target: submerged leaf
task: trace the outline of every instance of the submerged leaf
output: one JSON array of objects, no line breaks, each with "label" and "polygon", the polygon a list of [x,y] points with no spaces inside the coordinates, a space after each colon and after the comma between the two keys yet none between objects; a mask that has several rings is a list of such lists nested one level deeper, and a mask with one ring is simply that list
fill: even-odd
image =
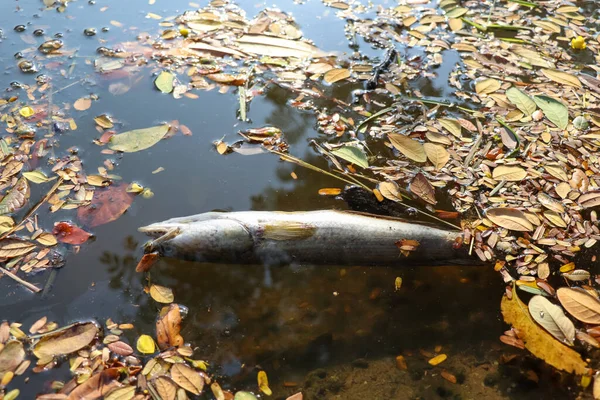
[{"label": "submerged leaf", "polygon": [[172,72],[166,71],[162,71],[157,77],[154,82],[155,86],[159,90],[163,93],[172,93],[174,86],[174,81],[175,77]]},{"label": "submerged leaf", "polygon": [[69,354],[79,350],[89,345],[95,338],[99,332],[97,325],[91,321],[84,323],[77,323],[47,335],[42,338],[33,348],[33,352],[39,359],[45,359],[57,356]]},{"label": "submerged leaf", "polygon": [[588,374],[588,369],[587,364],[583,361],[578,353],[555,339],[540,327],[532,320],[527,307],[518,297],[516,291],[513,291],[511,300],[504,294],[501,303],[501,309],[505,322],[513,326],[519,337],[524,343],[526,348],[535,356],[545,361],[549,364],[558,369],[571,373],[575,373],[579,375]]},{"label": "submerged leaf", "polygon": [[93,227],[113,221],[120,217],[130,206],[135,196],[127,191],[128,184],[123,183],[118,186],[114,186],[104,189],[98,189],[94,192],[94,196],[90,205],[85,207],[80,207],[77,213],[78,219],[88,226]]},{"label": "submerged leaf", "polygon": [[530,313],[533,319],[544,328],[553,336],[562,342],[565,342],[572,347],[575,337],[575,328],[572,322],[564,314],[562,308],[553,304],[543,296],[537,295],[530,300],[528,305]]},{"label": "submerged leaf", "polygon": [[112,150],[124,152],[135,152],[147,149],[159,142],[166,135],[169,130],[169,125],[165,124],[148,128],[129,131],[111,137],[108,146]]}]

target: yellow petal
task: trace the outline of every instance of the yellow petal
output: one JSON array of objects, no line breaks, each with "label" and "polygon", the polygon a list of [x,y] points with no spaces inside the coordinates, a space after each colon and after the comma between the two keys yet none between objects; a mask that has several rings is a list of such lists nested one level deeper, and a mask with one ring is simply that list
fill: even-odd
[{"label": "yellow petal", "polygon": [[265,395],[269,396],[273,393],[272,392],[268,385],[268,380],[267,375],[265,371],[259,371],[258,374],[257,379],[260,392],[261,391],[266,394]]}]

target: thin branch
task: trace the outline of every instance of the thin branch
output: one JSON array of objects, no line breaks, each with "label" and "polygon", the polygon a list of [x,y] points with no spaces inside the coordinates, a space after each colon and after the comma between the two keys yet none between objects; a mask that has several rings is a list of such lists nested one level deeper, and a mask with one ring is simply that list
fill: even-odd
[{"label": "thin branch", "polygon": [[37,293],[41,291],[41,289],[34,285],[18,277],[18,276],[4,268],[0,266],[0,272],[11,278],[29,289],[34,292]]}]

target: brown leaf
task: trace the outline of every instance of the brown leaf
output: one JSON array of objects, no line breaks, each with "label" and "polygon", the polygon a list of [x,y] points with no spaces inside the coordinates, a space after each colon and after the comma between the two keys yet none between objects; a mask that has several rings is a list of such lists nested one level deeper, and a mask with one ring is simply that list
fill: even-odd
[{"label": "brown leaf", "polygon": [[396,202],[402,202],[402,197],[399,186],[395,182],[387,181],[385,182],[380,182],[378,185],[378,189],[382,196],[389,200]]},{"label": "brown leaf", "polygon": [[87,98],[80,98],[74,102],[74,108],[79,111],[83,111],[88,109],[91,107],[92,101],[89,97],[85,97]]},{"label": "brown leaf", "polygon": [[120,341],[116,341],[118,342],[109,343],[107,346],[111,351],[118,355],[123,356],[127,356],[133,354],[133,350],[131,346],[130,347],[127,343]]},{"label": "brown leaf", "polygon": [[4,196],[0,202],[0,214],[7,214],[12,213],[18,210],[24,206],[27,202],[29,198],[30,194],[29,184],[25,178],[21,177],[17,182],[13,188]]},{"label": "brown leaf", "polygon": [[399,134],[393,134],[394,133],[387,135],[394,147],[408,158],[417,162],[427,162],[427,157],[423,145],[419,142],[403,135]]},{"label": "brown leaf", "polygon": [[135,196],[127,191],[128,184],[123,183],[118,186],[114,186],[104,189],[98,189],[94,192],[94,196],[90,205],[85,207],[80,207],[77,214],[80,221],[86,225],[93,227],[113,221],[120,217],[130,206]]},{"label": "brown leaf", "polygon": [[91,234],[69,222],[63,221],[55,223],[52,233],[56,238],[59,242],[75,245],[80,245],[86,242],[91,236]]},{"label": "brown leaf", "polygon": [[525,213],[517,209],[511,208],[491,208],[486,211],[486,216],[495,224],[504,228],[517,231],[532,231],[534,228],[530,221],[526,217]]},{"label": "brown leaf", "polygon": [[170,347],[183,345],[184,341],[180,334],[181,326],[181,318],[179,306],[176,304],[171,304],[168,306],[163,308],[156,323],[157,338],[157,342],[160,349],[164,350]]},{"label": "brown leaf", "polygon": [[574,373],[581,375],[588,373],[588,368],[585,362],[581,358],[580,354],[559,342],[534,322],[529,314],[527,306],[521,302],[517,295],[516,291],[513,290],[511,300],[504,294],[501,304],[501,308],[504,319],[506,323],[511,324],[518,333],[518,337],[523,340],[525,346],[532,354],[558,369],[563,370],[569,373]]},{"label": "brown leaf", "polygon": [[0,352],[0,377],[1,379],[6,372],[13,372],[25,358],[25,351],[23,345],[20,341],[12,340],[7,342]]},{"label": "brown leaf", "polygon": [[152,266],[160,259],[160,256],[158,252],[156,252],[152,253],[144,254],[143,256],[138,263],[136,267],[136,272],[145,272],[149,271]]},{"label": "brown leaf", "polygon": [[596,299],[582,290],[563,287],[557,290],[557,295],[558,299],[567,312],[580,321],[591,324],[600,324],[600,302]]},{"label": "brown leaf", "polygon": [[202,392],[204,385],[204,380],[200,374],[196,371],[184,364],[174,364],[171,370],[171,377],[173,381],[184,389],[193,394],[198,395]]},{"label": "brown leaf", "polygon": [[429,143],[425,143],[423,146],[427,157],[434,166],[436,170],[439,170],[445,166],[448,161],[450,157],[449,153],[443,146],[436,144]]},{"label": "brown leaf", "polygon": [[96,324],[91,322],[77,323],[44,336],[33,348],[33,352],[38,358],[43,359],[72,353],[81,349],[89,345],[95,338],[98,334],[99,330]]},{"label": "brown leaf", "polygon": [[97,373],[96,373],[80,385],[75,388],[68,396],[67,400],[93,400],[102,398],[106,394],[115,388],[122,385],[117,381],[120,376],[119,368],[109,368]]},{"label": "brown leaf", "polygon": [[331,69],[325,73],[324,78],[325,82],[330,83],[334,83],[348,78],[352,75],[351,74],[349,70],[345,68],[333,68],[335,69]]},{"label": "brown leaf", "polygon": [[165,376],[160,376],[154,380],[154,382],[156,389],[162,400],[175,400],[177,391],[177,387],[172,380]]},{"label": "brown leaf", "polygon": [[427,179],[422,173],[417,173],[413,179],[410,185],[410,191],[417,196],[426,202],[430,204],[434,205],[438,202],[435,198],[435,189]]},{"label": "brown leaf", "polygon": [[36,245],[27,241],[20,239],[12,238],[3,239],[0,243],[0,257],[7,258],[12,258],[20,256],[28,253],[37,247]]},{"label": "brown leaf", "polygon": [[172,291],[170,288],[158,285],[152,285],[149,291],[152,298],[156,301],[160,303],[172,303],[174,300],[174,296]]}]

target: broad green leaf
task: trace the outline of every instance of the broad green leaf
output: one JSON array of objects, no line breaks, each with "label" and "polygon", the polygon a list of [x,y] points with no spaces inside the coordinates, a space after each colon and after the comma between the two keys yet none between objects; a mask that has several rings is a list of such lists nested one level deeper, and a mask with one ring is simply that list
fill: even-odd
[{"label": "broad green leaf", "polygon": [[47,182],[51,180],[55,179],[55,177],[51,178],[48,178],[42,171],[38,170],[34,170],[34,171],[25,172],[22,174],[25,178],[31,182],[38,184]]},{"label": "broad green leaf", "polygon": [[363,150],[355,146],[350,145],[346,145],[337,149],[332,150],[331,153],[338,157],[343,159],[351,163],[359,166],[363,168],[368,168],[369,164],[368,163],[367,157]]},{"label": "broad green leaf", "polygon": [[468,12],[468,9],[463,7],[456,7],[446,13],[446,16],[449,18],[458,18],[462,16]]},{"label": "broad green leaf", "polygon": [[126,152],[134,152],[147,149],[159,142],[167,133],[169,129],[169,125],[165,124],[163,125],[156,126],[149,128],[134,130],[122,133],[111,137],[108,146],[111,150]]},{"label": "broad green leaf", "polygon": [[515,87],[511,87],[506,91],[506,95],[510,102],[512,103],[521,111],[526,115],[531,115],[537,109],[536,104],[529,96],[519,89]]},{"label": "broad green leaf", "polygon": [[561,129],[566,129],[569,121],[568,109],[563,103],[555,99],[548,96],[542,95],[532,97],[539,108],[543,111],[545,116],[554,124]]},{"label": "broad green leaf", "polygon": [[154,82],[156,87],[163,93],[172,93],[174,85],[173,84],[175,76],[171,72],[167,71],[162,71],[157,77]]}]

